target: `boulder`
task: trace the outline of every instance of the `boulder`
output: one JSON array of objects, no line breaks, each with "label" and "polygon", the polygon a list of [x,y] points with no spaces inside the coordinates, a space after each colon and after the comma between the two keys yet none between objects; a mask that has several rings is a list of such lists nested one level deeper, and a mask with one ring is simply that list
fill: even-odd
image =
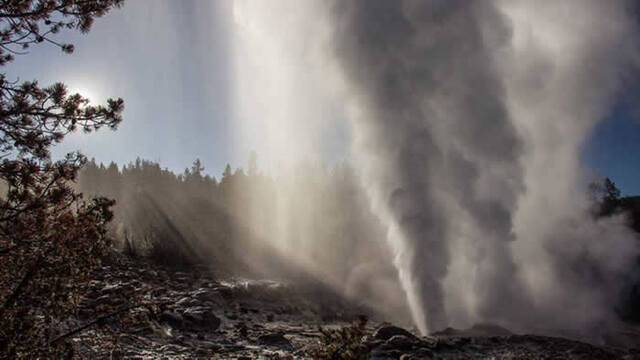
[{"label": "boulder", "polygon": [[286,339],[282,333],[270,333],[272,334],[267,334],[259,336],[257,340],[260,345],[277,347],[284,348],[292,348],[292,343],[287,339]]},{"label": "boulder", "polygon": [[221,321],[211,310],[200,308],[187,308],[181,315],[193,325],[197,327],[204,328],[211,330],[215,330],[219,328]]},{"label": "boulder", "polygon": [[199,304],[199,301],[196,299],[189,297],[184,297],[182,298],[176,302],[176,306],[181,307],[185,307],[194,306]]},{"label": "boulder", "polygon": [[165,323],[174,328],[182,327],[184,322],[184,318],[179,314],[171,311],[164,311],[160,316],[160,321]]},{"label": "boulder", "polygon": [[384,348],[402,350],[410,350],[414,348],[420,344],[419,339],[415,337],[409,337],[405,335],[394,335],[385,342]]},{"label": "boulder", "polygon": [[397,360],[402,355],[399,351],[395,350],[381,350],[377,349],[372,351],[369,357],[369,360]]},{"label": "boulder", "polygon": [[373,338],[377,340],[388,340],[393,337],[397,335],[401,335],[410,338],[416,339],[417,337],[408,331],[402,328],[390,325],[386,325],[379,328],[373,333]]}]

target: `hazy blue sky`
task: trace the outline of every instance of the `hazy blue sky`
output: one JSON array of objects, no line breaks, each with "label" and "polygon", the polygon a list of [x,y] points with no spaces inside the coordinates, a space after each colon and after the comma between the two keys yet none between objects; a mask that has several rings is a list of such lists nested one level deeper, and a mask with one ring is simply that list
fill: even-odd
[{"label": "hazy blue sky", "polygon": [[99,161],[124,163],[134,160],[137,156],[157,161],[172,169],[183,169],[197,157],[201,158],[210,172],[218,174],[227,161],[237,162],[230,139],[230,113],[229,100],[230,86],[229,37],[226,33],[228,16],[223,16],[226,2],[192,1],[127,1],[123,9],[113,11],[97,21],[89,34],[65,33],[62,38],[75,44],[75,54],[66,55],[56,48],[45,44],[32,48],[29,55],[21,57],[7,68],[9,78],[17,76],[22,80],[38,79],[43,85],[62,80],[72,89],[98,102],[108,97],[121,97],[125,99],[124,120],[117,132],[103,131],[90,135],[74,136],[57,148],[57,153],[79,149]]},{"label": "hazy blue sky", "polygon": [[[55,150],[57,154],[79,149],[87,155],[103,162],[115,161],[121,164],[134,160],[137,156],[156,161],[173,170],[183,170],[196,158],[200,158],[210,174],[219,176],[227,162],[239,167],[245,164],[250,149],[246,144],[239,146],[234,140],[234,112],[231,98],[234,91],[232,49],[235,35],[230,31],[233,11],[231,1],[138,1],[127,1],[123,9],[114,11],[96,22],[90,34],[67,33],[62,37],[75,44],[75,54],[66,55],[56,48],[42,44],[32,49],[29,55],[22,57],[6,68],[9,79],[17,77],[21,80],[38,79],[42,85],[62,80],[72,88],[98,102],[107,97],[121,97],[125,99],[124,121],[117,132],[102,131],[96,134],[73,136]],[[640,194],[640,123],[631,116],[628,107],[620,106],[596,130],[592,139],[585,147],[584,160],[599,173],[610,177],[628,194]],[[345,148],[346,136],[343,128],[329,133],[340,152]]]},{"label": "hazy blue sky", "polygon": [[640,194],[640,117],[637,108],[635,110],[631,107],[636,105],[633,98],[638,99],[638,92],[634,91],[632,96],[612,110],[611,114],[595,128],[590,141],[586,144],[583,158],[585,162],[602,175],[612,178],[624,194]]}]

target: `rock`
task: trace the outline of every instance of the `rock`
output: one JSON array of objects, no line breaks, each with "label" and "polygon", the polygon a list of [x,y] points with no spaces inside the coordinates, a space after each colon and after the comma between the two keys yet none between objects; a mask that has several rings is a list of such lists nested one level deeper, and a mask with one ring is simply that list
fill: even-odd
[{"label": "rock", "polygon": [[209,350],[218,351],[221,347],[222,346],[218,344],[211,341],[200,341],[199,344],[200,346]]},{"label": "rock", "polygon": [[[436,344],[435,347],[439,349],[456,349],[461,347],[466,344],[471,342],[471,338],[463,337],[450,337],[448,338],[440,338]],[[500,342],[500,339],[497,337],[486,337],[488,342]]]},{"label": "rock", "polygon": [[394,335],[384,343],[383,347],[386,349],[410,350],[420,345],[419,339],[415,337],[410,337],[403,335]]},{"label": "rock", "polygon": [[240,322],[237,326],[237,330],[240,337],[246,338],[248,335],[248,329],[245,323],[244,322]]},{"label": "rock", "polygon": [[184,347],[178,345],[170,344],[165,344],[167,345],[163,345],[158,349],[163,353],[169,353],[176,354],[184,352]]},{"label": "rock", "polygon": [[182,313],[183,317],[187,319],[190,323],[198,327],[205,328],[205,327],[210,330],[217,330],[221,323],[221,320],[211,311],[206,309],[198,308],[188,308]]},{"label": "rock", "polygon": [[432,336],[445,337],[482,337],[501,336],[505,336],[514,335],[511,331],[498,325],[490,324],[477,324],[467,329],[461,330],[449,327],[448,327],[443,330],[431,334]]},{"label": "rock", "polygon": [[211,293],[209,289],[201,288],[197,290],[192,292],[191,296],[201,301],[204,301],[212,298],[216,296],[212,293]]},{"label": "rock", "polygon": [[508,336],[513,335],[513,332],[505,328],[498,325],[492,324],[476,324],[468,330],[469,334],[468,336]]},{"label": "rock", "polygon": [[370,355],[369,360],[397,360],[402,354],[399,352],[395,350],[373,350]]},{"label": "rock", "polygon": [[121,286],[121,283],[117,282],[119,283],[105,285],[102,289],[101,292],[105,293],[114,292],[120,290]]},{"label": "rock", "polygon": [[406,353],[400,356],[399,360],[420,360],[431,359],[433,358],[433,354],[430,350],[426,349],[420,349],[416,351],[411,353]]},{"label": "rock", "polygon": [[209,354],[210,352],[210,350],[203,348],[195,348],[196,355],[200,356],[198,357],[203,357]]},{"label": "rock", "polygon": [[195,306],[195,305],[199,304],[198,300],[194,299],[190,297],[184,297],[182,298],[176,302],[176,306],[183,307]]},{"label": "rock", "polygon": [[186,337],[183,335],[178,335],[173,338],[173,343],[184,346],[186,345],[185,343]]},{"label": "rock", "polygon": [[416,338],[416,336],[412,334],[408,331],[402,328],[390,325],[386,325],[388,326],[383,326],[377,329],[373,334],[373,338],[379,340],[388,340],[394,336],[401,335],[410,338]]},{"label": "rock", "polygon": [[99,297],[94,301],[95,305],[115,306],[120,304],[124,301],[123,300],[109,294],[99,296]]},{"label": "rock", "polygon": [[445,328],[445,329],[431,333],[430,336],[456,336],[460,335],[461,332],[462,331],[457,329],[450,327]]},{"label": "rock", "polygon": [[184,323],[184,319],[181,315],[174,312],[168,311],[164,311],[160,316],[160,321],[165,323],[172,327],[176,328],[178,327],[182,327],[183,323]]},{"label": "rock", "polygon": [[214,288],[214,292],[215,290],[223,299],[228,300],[232,300],[235,296],[232,289],[231,289],[227,287],[221,287]]},{"label": "rock", "polygon": [[284,337],[283,333],[274,333],[270,334],[262,335],[258,337],[258,343],[261,345],[278,347],[285,348],[292,348],[292,345],[290,341]]}]

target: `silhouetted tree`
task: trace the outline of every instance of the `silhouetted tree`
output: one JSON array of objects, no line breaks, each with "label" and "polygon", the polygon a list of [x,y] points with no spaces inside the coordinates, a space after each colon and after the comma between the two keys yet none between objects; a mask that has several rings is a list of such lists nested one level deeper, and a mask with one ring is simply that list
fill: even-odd
[{"label": "silhouetted tree", "polygon": [[205,169],[200,160],[201,159],[196,159],[192,165],[191,170],[192,174],[196,175],[196,176],[200,178],[204,175],[202,175]]},{"label": "silhouetted tree", "polygon": [[607,177],[601,181],[596,181],[589,184],[589,195],[595,206],[595,216],[607,216],[611,215],[617,211],[620,205],[621,196],[621,192],[610,178]]},{"label": "silhouetted tree", "polygon": [[224,182],[226,180],[224,179],[229,180],[232,175],[232,172],[230,164],[227,164],[224,171],[222,175],[222,180],[220,181]]},{"label": "silhouetted tree", "polygon": [[[89,132],[105,127],[114,129],[121,120],[123,100],[110,98],[105,106],[90,106],[88,100],[77,94],[70,94],[62,83],[43,88],[35,81],[19,83],[9,81],[3,72],[0,76],[0,177],[8,189],[0,204],[0,353],[9,358],[43,358],[60,357],[60,352],[69,350],[64,342],[48,343],[57,323],[65,319],[77,301],[79,280],[86,279],[91,268],[97,264],[106,247],[106,225],[112,215],[109,209],[113,202],[104,198],[95,198],[87,202],[71,187],[78,170],[86,161],[80,153],[69,154],[61,161],[52,161],[49,151],[50,147],[59,142],[70,132],[79,129]],[[0,2],[0,66],[10,62],[33,44],[45,42],[56,45],[69,54],[74,46],[56,42],[52,36],[63,29],[78,29],[83,32],[89,31],[94,20],[120,4],[122,0],[8,0]]]},{"label": "silhouetted tree", "polygon": [[604,198],[605,200],[614,201],[618,201],[620,197],[621,193],[614,182],[609,178],[607,177],[604,181]]}]

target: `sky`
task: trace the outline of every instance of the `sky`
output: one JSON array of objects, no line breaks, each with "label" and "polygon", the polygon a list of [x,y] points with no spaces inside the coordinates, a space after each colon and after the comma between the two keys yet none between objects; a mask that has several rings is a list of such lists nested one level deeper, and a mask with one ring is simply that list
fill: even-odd
[{"label": "sky", "polygon": [[159,162],[170,169],[180,171],[191,164],[198,157],[207,167],[207,172],[218,175],[227,162],[238,163],[231,139],[230,108],[231,67],[229,53],[228,16],[222,16],[227,2],[189,1],[127,1],[122,9],[118,9],[97,20],[89,33],[68,32],[59,38],[76,45],[73,55],[65,55],[58,48],[45,45],[33,47],[28,55],[21,57],[6,68],[9,78],[17,77],[21,80],[37,79],[42,85],[62,81],[71,89],[98,103],[109,97],[122,97],[125,101],[124,120],[116,132],[100,131],[94,134],[72,136],[56,149],[53,155],[78,150],[100,162],[114,161],[121,164],[135,160],[136,156]]},{"label": "sky", "polygon": [[[628,102],[622,102],[612,110],[610,115],[596,126],[589,140],[585,146],[583,154],[583,161],[594,170],[597,174],[611,178],[625,195],[640,195],[640,118]],[[633,102],[633,98],[638,98],[635,91],[628,101]]]},{"label": "sky", "polygon": [[[244,166],[252,150],[257,150],[259,162],[270,152],[285,151],[272,144],[286,143],[291,136],[280,134],[271,126],[244,120],[247,116],[259,117],[266,111],[259,106],[261,100],[292,101],[321,114],[315,122],[329,121],[331,125],[316,129],[328,149],[319,156],[331,162],[339,160],[348,152],[349,132],[341,105],[334,98],[326,102],[326,96],[317,96],[327,103],[313,104],[314,99],[290,99],[300,86],[308,86],[318,74],[307,77],[305,71],[322,73],[321,65],[315,70],[299,69],[297,77],[286,79],[262,79],[263,83],[289,82],[288,92],[274,95],[268,92],[248,94],[238,100],[239,89],[253,81],[242,73],[259,74],[263,62],[278,61],[278,48],[265,49],[265,59],[253,59],[236,45],[242,40],[234,13],[233,2],[192,0],[180,1],[158,0],[151,2],[127,1],[122,9],[116,10],[97,20],[90,33],[66,32],[59,39],[75,44],[75,54],[65,55],[57,48],[43,44],[32,48],[30,52],[5,68],[9,79],[31,80],[36,78],[43,85],[62,80],[72,89],[99,103],[109,97],[122,97],[125,101],[124,121],[116,132],[104,131],[89,135],[83,134],[72,135],[54,150],[55,156],[77,149],[99,162],[125,164],[139,157],[159,162],[162,166],[180,172],[197,158],[202,160],[208,173],[219,177],[228,162],[235,166]],[[619,105],[595,129],[584,147],[583,160],[598,175],[611,177],[626,195],[640,194],[640,123],[626,105]],[[268,135],[272,138],[270,147],[262,143],[262,138]],[[253,112],[238,111],[238,104],[244,108],[256,106]],[[243,67],[250,63],[257,64],[253,70],[245,72]],[[294,60],[300,54],[294,51],[287,55]],[[306,111],[285,115],[295,118]],[[299,45],[303,52],[309,44]],[[287,69],[296,66],[286,63]]]}]

